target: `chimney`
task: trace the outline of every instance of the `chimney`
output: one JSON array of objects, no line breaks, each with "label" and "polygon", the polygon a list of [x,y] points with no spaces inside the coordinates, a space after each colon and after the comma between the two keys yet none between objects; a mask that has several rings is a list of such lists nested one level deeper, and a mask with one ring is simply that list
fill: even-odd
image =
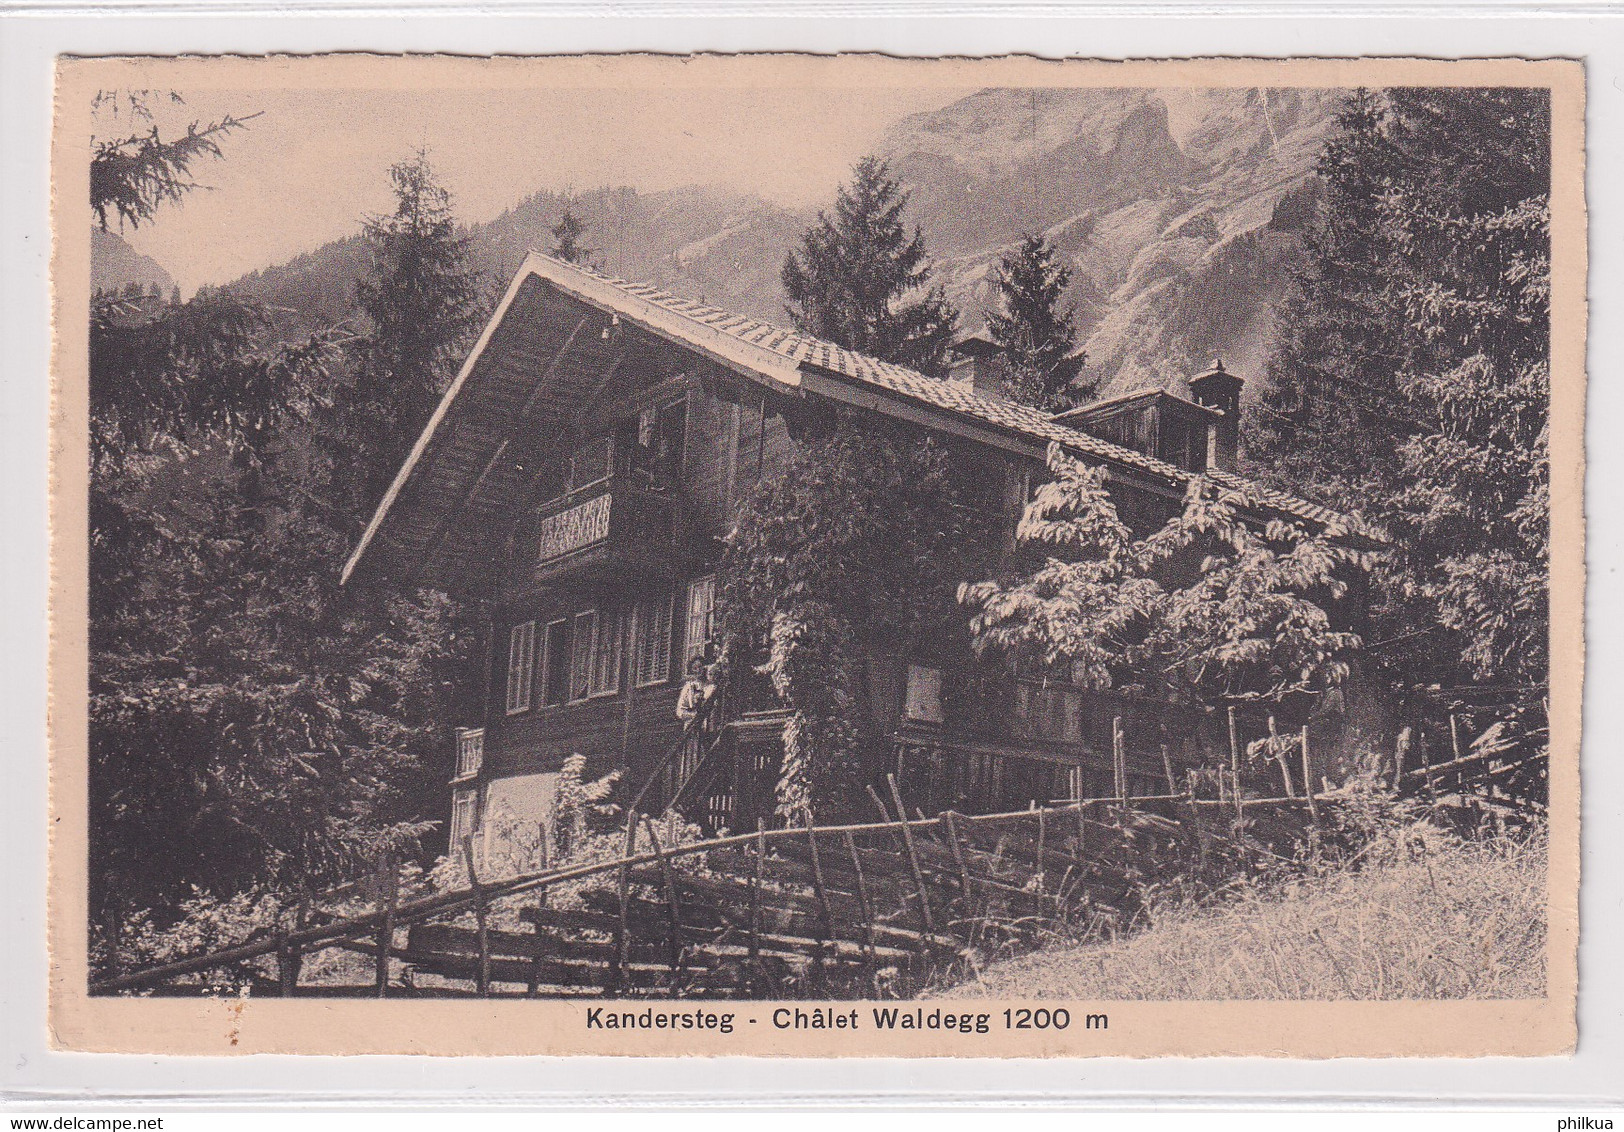
[{"label": "chimney", "polygon": [[983,398],[998,399],[1002,397],[1002,374],[999,362],[1004,352],[1003,348],[988,340],[971,336],[953,345],[951,349],[952,358],[947,379],[963,384]]},{"label": "chimney", "polygon": [[1207,370],[1189,379],[1188,384],[1192,397],[1196,403],[1222,414],[1220,419],[1209,423],[1207,467],[1230,472],[1236,468],[1238,452],[1240,393],[1244,381],[1225,370],[1221,359],[1215,359]]}]

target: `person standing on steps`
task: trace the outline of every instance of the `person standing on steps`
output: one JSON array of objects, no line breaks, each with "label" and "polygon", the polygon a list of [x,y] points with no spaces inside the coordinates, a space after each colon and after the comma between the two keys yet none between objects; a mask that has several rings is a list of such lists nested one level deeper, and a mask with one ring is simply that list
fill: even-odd
[{"label": "person standing on steps", "polygon": [[714,691],[714,685],[710,682],[703,659],[697,655],[690,658],[686,666],[686,676],[679,692],[676,707],[676,717],[685,724],[691,722],[699,713],[700,709]]}]

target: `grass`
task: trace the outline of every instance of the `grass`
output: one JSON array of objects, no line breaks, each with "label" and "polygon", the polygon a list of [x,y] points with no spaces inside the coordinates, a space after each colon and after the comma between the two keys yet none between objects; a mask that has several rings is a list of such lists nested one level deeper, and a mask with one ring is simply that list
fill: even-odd
[{"label": "grass", "polygon": [[1291,879],[1242,883],[1233,897],[1215,905],[1161,907],[1141,932],[1115,941],[1058,947],[990,965],[968,982],[937,993],[941,997],[1055,998],[1094,1000],[1320,1000],[1519,999],[1544,997],[1547,883],[1545,838],[1536,832],[1465,841],[1422,822],[1380,837],[1354,865],[1324,866]]}]

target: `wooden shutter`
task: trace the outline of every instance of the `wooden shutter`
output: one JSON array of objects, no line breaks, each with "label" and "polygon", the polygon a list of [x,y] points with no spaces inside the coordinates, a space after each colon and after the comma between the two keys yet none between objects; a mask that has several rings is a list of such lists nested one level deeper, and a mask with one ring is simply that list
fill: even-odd
[{"label": "wooden shutter", "polygon": [[535,621],[526,621],[510,628],[510,644],[506,696],[506,710],[509,715],[530,709],[531,701],[535,653]]},{"label": "wooden shutter", "polygon": [[662,682],[670,678],[674,592],[639,605],[636,619],[637,637],[635,648],[635,682],[640,686]]}]

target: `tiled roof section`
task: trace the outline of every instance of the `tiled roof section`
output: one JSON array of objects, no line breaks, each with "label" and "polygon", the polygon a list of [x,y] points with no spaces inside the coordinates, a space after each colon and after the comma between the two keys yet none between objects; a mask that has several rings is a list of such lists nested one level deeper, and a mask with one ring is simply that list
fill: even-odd
[{"label": "tiled roof section", "polygon": [[[1119,464],[1135,467],[1181,485],[1191,480],[1193,473],[1153,456],[1123,447],[1053,420],[1044,412],[1013,402],[981,397],[965,382],[932,378],[911,369],[852,351],[838,345],[730,312],[687,300],[646,284],[628,282],[574,265],[562,265],[686,319],[780,355],[798,365],[810,365],[944,409]],[[1347,531],[1347,520],[1330,508],[1266,488],[1231,473],[1214,471],[1209,474],[1214,481],[1245,493],[1262,505],[1288,515],[1323,524],[1334,531]]]},{"label": "tiled roof section", "polygon": [[[1233,473],[1214,469],[1207,473],[1209,479],[1221,486],[1243,492],[1254,502],[1285,514],[1322,524],[1333,533],[1346,534],[1355,532],[1356,525],[1345,515],[1327,506],[1269,488],[1264,485]],[[1365,532],[1373,537],[1381,537],[1372,529]]]}]

